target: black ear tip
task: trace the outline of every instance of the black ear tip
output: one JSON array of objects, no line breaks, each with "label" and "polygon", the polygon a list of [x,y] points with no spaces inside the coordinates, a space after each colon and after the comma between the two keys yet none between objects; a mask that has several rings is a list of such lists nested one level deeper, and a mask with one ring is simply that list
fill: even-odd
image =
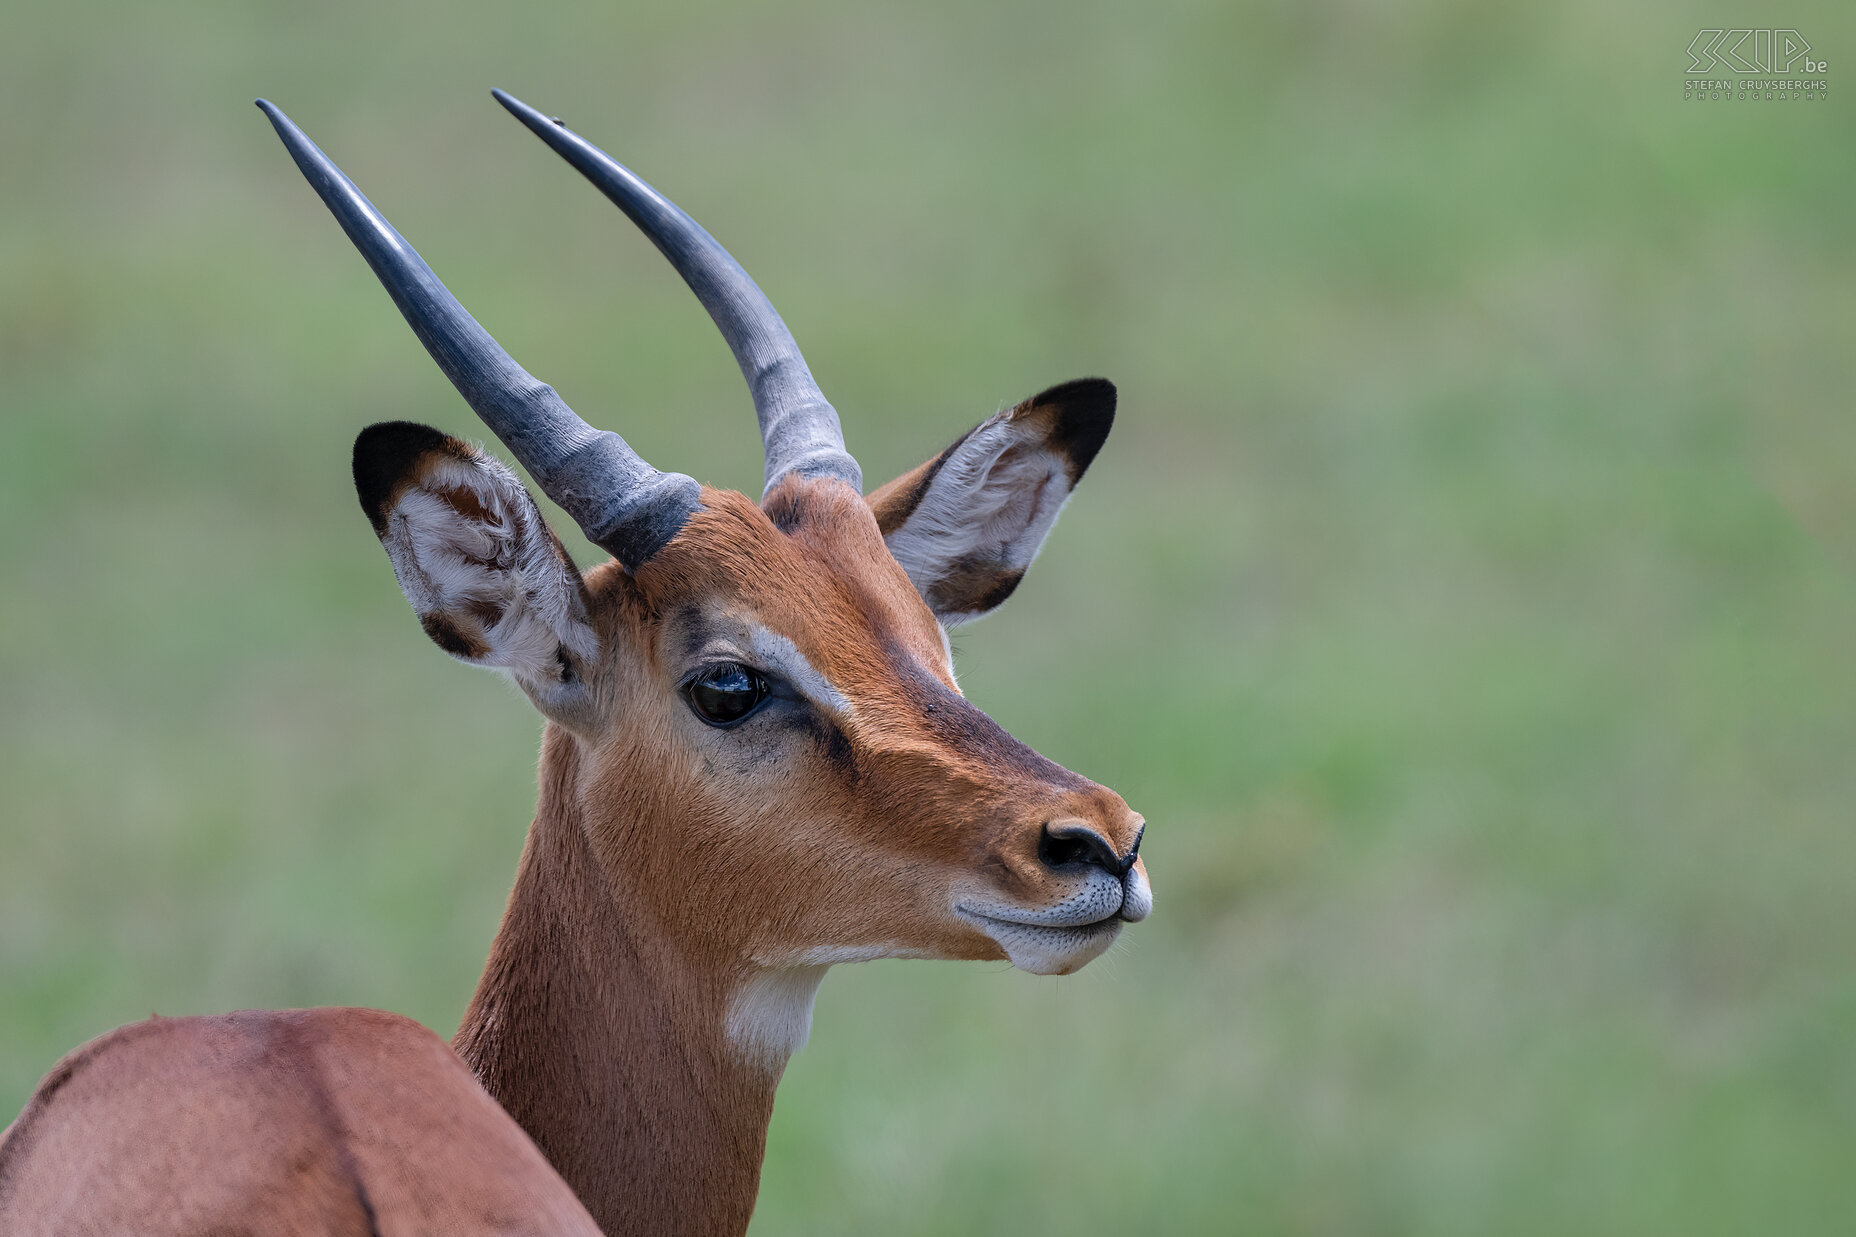
[{"label": "black ear tip", "polygon": [[1100,450],[1113,426],[1117,400],[1115,384],[1104,378],[1090,377],[1070,381],[1048,389],[1028,402],[1033,406],[1049,406],[1057,408],[1057,417],[1053,437],[1069,456],[1072,481],[1079,479]]},{"label": "black ear tip", "polygon": [[1049,388],[1034,398],[1035,403],[1078,401],[1106,401],[1112,408],[1116,395],[1116,388],[1110,380],[1100,377],[1085,377],[1068,381]]},{"label": "black ear tip", "polygon": [[409,476],[422,456],[434,449],[455,451],[459,444],[437,429],[418,423],[397,421],[372,424],[362,430],[355,440],[352,467],[357,497],[377,534],[384,534],[387,513],[399,484]]}]

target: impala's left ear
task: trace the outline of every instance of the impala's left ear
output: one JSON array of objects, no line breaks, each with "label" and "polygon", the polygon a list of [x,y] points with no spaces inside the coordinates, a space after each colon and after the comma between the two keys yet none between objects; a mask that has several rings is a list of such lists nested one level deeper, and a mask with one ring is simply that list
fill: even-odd
[{"label": "impala's left ear", "polygon": [[599,648],[580,574],[521,483],[506,466],[477,448],[424,425],[391,421],[366,428],[355,441],[353,469],[357,495],[392,564],[396,578],[429,637],[450,655],[467,663],[509,671],[543,712],[553,716],[579,699],[583,669],[596,659]]},{"label": "impala's left ear", "polygon": [[1106,379],[1090,378],[1059,385],[989,418],[930,461],[883,486],[867,498],[886,543],[938,618],[946,625],[967,621],[991,612],[1011,594],[1039,549],[1072,491],[1106,439],[1114,419],[1116,390]]}]

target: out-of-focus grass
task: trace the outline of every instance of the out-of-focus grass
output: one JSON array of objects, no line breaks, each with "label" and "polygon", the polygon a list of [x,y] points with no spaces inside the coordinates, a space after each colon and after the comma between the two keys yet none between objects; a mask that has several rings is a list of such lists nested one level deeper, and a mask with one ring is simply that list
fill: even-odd
[{"label": "out-of-focus grass", "polygon": [[[985,968],[900,962],[839,969],[780,1095],[757,1233],[1795,1233],[1845,1231],[1856,1212],[1856,587],[1856,436],[1850,424],[1855,133],[1848,102],[1683,103],[1684,48],[1708,16],[1684,5],[1281,4],[688,6],[648,13],[585,5],[39,6],[7,14],[0,49],[0,993],[0,1115],[72,1044],[146,1012],[352,1002],[454,1024],[493,931],[531,806],[536,720],[516,695],[438,655],[411,621],[347,489],[347,444],[364,421],[405,416],[479,434],[246,101],[274,97],[339,159],[518,357],[661,464],[748,488],[759,474],[750,414],[725,348],[650,246],[487,99],[499,83],[568,118],[676,196],[744,258],[796,328],[874,481],[916,463],[977,417],[1050,381],[1101,371],[1122,385],[1122,423],[1030,580],[1005,613],[960,638],[963,684],[1012,731],[1142,808],[1159,911],[1106,960],[1062,982]],[[1856,33],[1847,8],[1817,2],[1787,13],[1843,84]]]}]

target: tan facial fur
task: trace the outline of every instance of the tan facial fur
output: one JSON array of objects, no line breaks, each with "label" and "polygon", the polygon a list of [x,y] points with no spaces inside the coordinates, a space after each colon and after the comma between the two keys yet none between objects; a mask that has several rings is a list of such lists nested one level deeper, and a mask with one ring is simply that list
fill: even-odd
[{"label": "tan facial fur", "polygon": [[[768,498],[768,514],[739,494],[704,491],[704,508],[666,549],[631,578],[614,567],[590,574],[587,584],[607,661],[598,674],[599,714],[607,719],[582,773],[587,819],[610,877],[649,904],[675,936],[769,966],[894,955],[993,960],[1007,955],[997,933],[961,905],[1035,918],[1086,892],[1086,877],[1050,870],[1038,857],[1039,831],[1050,821],[1087,821],[1123,854],[1134,846],[1142,822],[1117,795],[1048,761],[1017,742],[964,700],[953,681],[939,624],[886,547],[866,504],[842,484],[794,480]],[[816,678],[732,729],[715,729],[693,715],[677,688],[684,676],[710,659],[740,661],[771,675],[794,666]],[[1073,970],[1112,941],[1122,900],[1101,899],[1093,935],[1026,922],[1016,937],[1051,970]],[[769,634],[783,647],[773,659],[756,653]]]}]

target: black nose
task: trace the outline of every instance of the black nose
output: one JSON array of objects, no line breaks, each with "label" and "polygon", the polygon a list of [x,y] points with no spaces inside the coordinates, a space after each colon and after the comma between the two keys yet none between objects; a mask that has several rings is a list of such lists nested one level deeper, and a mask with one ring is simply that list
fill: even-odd
[{"label": "black nose", "polygon": [[1117,855],[1106,837],[1082,822],[1067,821],[1043,825],[1038,846],[1039,859],[1047,866],[1056,869],[1080,865],[1097,867],[1116,877],[1121,877],[1131,868],[1138,851],[1138,839],[1125,857]]}]

